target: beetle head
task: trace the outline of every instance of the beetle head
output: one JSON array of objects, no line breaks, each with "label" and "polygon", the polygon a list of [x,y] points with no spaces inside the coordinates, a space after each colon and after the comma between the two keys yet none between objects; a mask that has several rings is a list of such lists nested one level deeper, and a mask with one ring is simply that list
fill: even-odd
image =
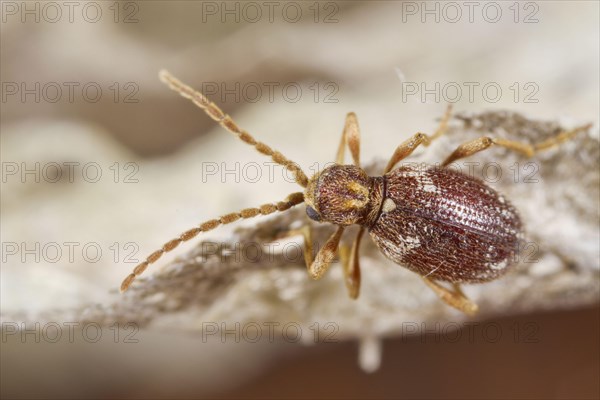
[{"label": "beetle head", "polygon": [[357,223],[366,215],[370,196],[371,181],[367,174],[361,168],[351,165],[333,165],[316,174],[310,179],[305,192],[306,211],[308,216],[313,220],[323,222],[328,222],[338,225],[349,225]]}]

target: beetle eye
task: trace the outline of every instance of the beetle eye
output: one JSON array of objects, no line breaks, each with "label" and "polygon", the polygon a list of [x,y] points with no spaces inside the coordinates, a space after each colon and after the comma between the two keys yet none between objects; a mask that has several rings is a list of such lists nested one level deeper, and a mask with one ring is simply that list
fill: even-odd
[{"label": "beetle eye", "polygon": [[321,217],[317,211],[311,207],[309,206],[306,207],[306,212],[309,218],[315,221],[321,221]]}]

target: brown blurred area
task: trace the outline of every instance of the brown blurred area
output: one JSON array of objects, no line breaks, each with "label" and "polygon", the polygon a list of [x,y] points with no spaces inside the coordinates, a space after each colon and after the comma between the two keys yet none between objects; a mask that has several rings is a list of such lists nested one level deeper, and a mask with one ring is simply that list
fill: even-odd
[{"label": "brown blurred area", "polygon": [[[21,5],[14,16],[7,17],[8,23],[4,26],[2,48],[2,75],[4,81],[27,82],[26,89],[32,89],[35,83],[57,82],[62,86],[63,94],[58,102],[34,101],[30,94],[27,101],[5,101],[1,110],[4,125],[29,118],[62,120],[75,118],[100,127],[139,155],[151,157],[172,153],[213,126],[213,122],[191,107],[182,106],[158,81],[158,70],[174,65],[173,72],[185,77],[188,83],[200,89],[207,80],[234,92],[236,84],[256,83],[266,90],[265,82],[340,81],[330,72],[309,61],[298,63],[301,54],[287,47],[285,40],[270,39],[272,45],[291,54],[269,54],[261,28],[281,33],[286,25],[299,32],[311,27],[308,5],[302,7],[303,18],[296,23],[287,23],[280,18],[274,18],[274,23],[244,24],[243,2],[229,2],[230,10],[238,9],[238,13],[223,17],[207,13],[205,4],[221,6],[220,2],[182,1],[177,2],[153,1],[149,2],[122,2],[119,18],[131,17],[132,23],[111,23],[116,11],[107,4],[101,7],[104,17],[94,24],[85,23],[80,17],[66,31],[50,24],[33,24],[35,13],[22,18],[31,23],[19,24],[14,22],[21,17]],[[103,93],[97,102],[82,101],[82,93],[85,83],[99,83]],[[360,2],[346,1],[323,6],[337,15],[361,7]],[[232,113],[247,103],[240,96],[226,94],[227,104],[220,103],[225,112]],[[76,82],[74,102],[68,101],[68,89],[63,82]],[[85,37],[85,43],[69,35],[74,31]],[[46,39],[52,41],[55,47],[47,47]],[[115,102],[116,84],[120,91]],[[128,57],[141,57],[131,62]],[[38,6],[42,16],[44,6]],[[136,86],[124,87],[129,82]],[[279,95],[274,101],[282,101]],[[97,51],[90,51],[96,45]]]},{"label": "brown blurred area", "polygon": [[[174,166],[173,178],[186,168],[175,161],[194,142],[199,152],[196,157],[212,161],[237,160],[249,152],[227,135],[213,140],[214,122],[158,82],[158,70],[165,68],[198,89],[208,81],[235,88],[236,83],[295,82],[303,86],[305,95],[299,102],[261,98],[257,103],[216,95],[212,99],[257,137],[279,149],[287,147],[292,159],[324,161],[332,158],[346,112],[356,111],[364,131],[363,159],[387,156],[398,142],[412,133],[431,128],[446,102],[403,101],[397,69],[411,82],[498,81],[507,92],[498,103],[462,99],[454,106],[460,110],[508,109],[547,119],[569,118],[598,124],[598,2],[529,2],[539,7],[539,24],[513,24],[509,13],[500,23],[421,23],[419,15],[402,22],[402,4],[425,2],[349,1],[320,3],[319,21],[334,9],[337,23],[315,23],[309,8],[313,2],[299,2],[306,15],[294,24],[277,17],[274,22],[233,22],[211,17],[203,21],[203,3],[198,1],[119,2],[120,18],[135,9],[136,23],[114,23],[110,2],[99,2],[106,17],[94,25],[77,18],[74,23],[23,22],[11,15],[1,25],[1,82],[36,83],[58,82],[97,83],[104,91],[99,102],[83,101],[79,93],[74,101],[21,101],[17,95],[1,101],[1,140],[23,141],[18,157],[32,150],[44,154],[46,146],[14,136],[55,133],[71,122],[85,139],[90,131],[106,145],[123,152],[128,160],[155,160],[154,171]],[[495,344],[483,339],[479,328],[472,342],[464,332],[456,341],[454,334],[386,338],[381,368],[371,375],[360,370],[356,342],[304,346],[286,343],[234,346],[200,343],[197,337],[179,332],[141,332],[138,346],[21,343],[13,337],[1,343],[1,398],[216,398],[481,399],[510,398],[545,399],[600,399],[600,309],[597,305],[575,310],[549,310],[530,315],[508,316],[480,324],[497,326],[503,334]],[[65,197],[64,208],[87,208],[91,218],[72,217],[34,203],[32,210],[45,212],[39,219],[16,200],[2,209],[3,233],[20,242],[32,232],[62,242],[83,233],[102,232],[111,239],[125,232],[151,246],[165,236],[170,223],[166,208],[180,219],[198,218],[282,196],[277,184],[252,190],[221,186],[216,190],[203,189],[199,184],[190,201],[199,212],[189,211],[177,190],[158,187],[151,168],[142,171],[143,182],[136,189],[171,204],[120,203],[119,192],[102,203],[93,189],[85,199]],[[124,270],[95,264],[97,274],[54,283],[54,273],[22,275],[29,265],[2,265],[2,314],[56,307],[61,301],[73,307],[96,301],[91,289],[104,293],[114,289]],[[509,88],[515,82],[535,82],[539,87],[538,103],[515,102]],[[337,102],[313,101],[310,86],[334,82]],[[534,342],[526,341],[522,331],[515,340],[515,328],[535,327]],[[63,236],[56,220],[64,220],[71,233]],[[157,221],[148,239],[150,226],[132,221]],[[15,155],[3,152],[3,160],[20,161]],[[68,141],[56,143],[58,149],[73,146]],[[508,14],[509,2],[498,2]],[[116,84],[119,90],[116,102],[112,88]],[[123,101],[130,93],[135,102]],[[128,209],[119,215],[113,208]]]},{"label": "brown blurred area", "polygon": [[[35,13],[23,16],[18,1],[2,28],[2,81],[26,84],[29,89],[36,83],[56,82],[63,87],[63,94],[57,102],[35,101],[29,94],[26,101],[19,101],[20,92],[3,101],[1,115],[4,126],[23,120],[77,120],[98,126],[141,156],[158,156],[172,153],[213,126],[211,121],[192,108],[179,102],[157,81],[158,70],[167,68],[193,86],[201,88],[203,83],[214,82],[232,91],[236,84],[258,84],[265,90],[257,103],[268,104],[265,83],[301,83],[304,90],[302,101],[285,104],[310,118],[321,119],[336,108],[322,99],[327,92],[321,93],[315,107],[307,109],[304,99],[313,96],[309,84],[333,82],[336,86],[335,100],[350,109],[369,103],[378,118],[386,117],[388,124],[401,124],[402,131],[408,134],[423,126],[415,117],[437,118],[443,110],[430,94],[425,107],[418,94],[404,102],[396,68],[411,82],[426,83],[431,90],[435,83],[457,82],[465,90],[458,103],[460,109],[513,108],[550,118],[556,112],[578,118],[587,118],[596,107],[594,86],[584,79],[594,75],[593,53],[587,52],[595,43],[593,25],[594,6],[584,1],[525,6],[518,15],[521,20],[531,13],[538,22],[529,24],[511,22],[515,12],[504,5],[501,20],[488,24],[479,13],[471,23],[464,8],[458,23],[450,23],[451,13],[442,2],[431,2],[430,8],[439,12],[426,14],[425,2],[382,1],[368,2],[348,1],[316,3],[294,2],[283,12],[286,2],[278,2],[271,23],[265,6],[253,1],[247,9],[243,2],[151,1],[147,2],[120,2],[119,12],[104,3],[99,22],[88,23],[76,12],[73,24],[66,21],[67,11],[57,23],[44,23],[43,5],[38,6],[42,22],[34,23]],[[505,94],[496,102],[485,101],[480,92],[470,101],[464,82],[498,82]],[[214,98],[229,114],[252,103],[238,90],[238,97],[219,92]],[[103,92],[98,102],[84,101],[80,91],[90,82],[99,84]],[[530,102],[523,99],[533,91],[522,87],[516,102],[511,87],[516,81],[522,86],[531,81],[538,86]],[[78,83],[73,101],[69,100],[65,81]],[[263,17],[257,23],[248,23],[257,4]],[[298,21],[288,22],[295,8],[301,9]],[[274,103],[283,102],[280,93],[274,97]],[[560,51],[571,51],[571,57],[563,57]],[[119,91],[115,102],[115,83]],[[115,18],[128,23],[113,23]]]},{"label": "brown blurred area", "polygon": [[[427,335],[385,339],[381,369],[368,375],[360,369],[357,362],[357,345],[351,342],[324,343],[306,347],[295,344],[253,344],[259,352],[274,346],[278,354],[259,368],[249,361],[241,347],[233,347],[233,354],[227,355],[226,346],[218,342],[210,344],[211,351],[199,339],[166,332],[150,335],[140,332],[138,345],[126,346],[109,343],[86,344],[77,346],[79,356],[68,350],[72,343],[18,345],[12,336],[2,344],[2,398],[212,398],[351,399],[467,399],[597,399],[600,393],[599,372],[600,343],[597,339],[600,332],[600,308],[594,307],[573,311],[558,311],[480,321],[468,329],[437,334],[431,331]],[[221,361],[225,366],[216,373],[200,365],[209,352],[219,351],[222,346]],[[208,389],[200,375],[209,375],[220,387]],[[230,379],[227,373],[237,374],[244,370],[243,378]],[[69,366],[69,373],[61,372],[63,365]],[[143,361],[137,364],[130,359],[135,357]]]},{"label": "brown blurred area", "polygon": [[[368,376],[355,364],[356,350],[354,344],[347,343],[320,349],[306,349],[294,357],[281,361],[252,382],[225,393],[221,398],[323,398],[396,399],[423,398],[456,399],[476,398],[481,399],[512,398],[543,399],[597,399],[600,395],[600,344],[597,339],[600,333],[600,309],[596,307],[572,312],[558,312],[514,317],[483,322],[470,333],[466,330],[440,335],[430,333],[423,336],[384,340],[382,368]],[[492,340],[492,329],[503,333],[491,341],[483,340],[488,329]],[[524,332],[517,333],[517,327],[527,327]]]}]

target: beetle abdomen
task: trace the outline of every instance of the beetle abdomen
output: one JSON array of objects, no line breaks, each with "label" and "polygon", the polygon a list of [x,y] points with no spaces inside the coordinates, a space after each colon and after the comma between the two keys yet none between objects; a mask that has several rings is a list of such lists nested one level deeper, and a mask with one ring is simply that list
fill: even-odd
[{"label": "beetle abdomen", "polygon": [[492,280],[505,273],[514,262],[518,251],[522,225],[516,210],[504,197],[477,179],[447,168],[437,168],[421,169],[411,166],[399,168],[385,175],[385,192],[381,213],[370,229],[371,236],[383,253],[392,260],[421,275],[438,280],[457,282],[482,282]]}]

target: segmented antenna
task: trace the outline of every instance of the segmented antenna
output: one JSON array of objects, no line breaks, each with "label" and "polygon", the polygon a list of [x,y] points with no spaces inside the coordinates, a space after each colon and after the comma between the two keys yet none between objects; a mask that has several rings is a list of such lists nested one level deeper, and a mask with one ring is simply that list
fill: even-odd
[{"label": "segmented antenna", "polygon": [[255,147],[258,152],[271,157],[274,162],[283,166],[294,174],[294,178],[297,183],[306,188],[308,180],[306,175],[297,164],[289,160],[279,152],[272,149],[264,143],[257,141],[247,132],[239,127],[230,116],[224,113],[217,105],[210,101],[201,93],[196,91],[173,76],[166,69],[159,72],[159,78],[172,89],[185,98],[189,99],[200,108],[205,111],[207,115],[217,122],[224,128],[235,135],[244,142]]},{"label": "segmented antenna", "polygon": [[155,262],[165,253],[169,252],[177,247],[180,243],[190,240],[202,232],[206,232],[214,229],[221,225],[232,223],[240,219],[247,219],[262,215],[266,215],[287,210],[295,205],[302,203],[304,200],[304,196],[302,192],[291,193],[284,201],[282,201],[272,204],[266,204],[262,205],[257,208],[247,208],[240,211],[224,215],[217,219],[208,220],[196,227],[184,232],[178,237],[164,244],[162,248],[152,253],[141,263],[134,268],[133,272],[124,279],[120,287],[121,292],[126,291],[131,285],[134,280],[146,270],[149,265]]},{"label": "segmented antenna", "polygon": [[[260,153],[271,157],[274,162],[283,166],[294,174],[295,181],[303,187],[307,186],[308,179],[299,166],[265,144],[257,141],[247,132],[240,128],[229,115],[225,114],[217,105],[211,102],[201,93],[184,84],[164,69],[159,74],[160,79],[172,89],[185,98],[189,99],[220,125],[246,143],[253,146]],[[120,288],[121,292],[126,291],[137,277],[143,273],[149,265],[157,261],[162,255],[175,249],[180,243],[190,240],[200,233],[212,230],[221,225],[229,224],[238,220],[252,218],[259,215],[267,215],[277,212],[284,211],[304,201],[304,196],[302,192],[289,194],[286,200],[271,204],[266,204],[256,208],[247,208],[240,211],[224,215],[217,219],[209,220],[183,233],[178,237],[166,243],[158,250],[149,255],[145,260],[134,268],[133,272],[124,279]]]}]

